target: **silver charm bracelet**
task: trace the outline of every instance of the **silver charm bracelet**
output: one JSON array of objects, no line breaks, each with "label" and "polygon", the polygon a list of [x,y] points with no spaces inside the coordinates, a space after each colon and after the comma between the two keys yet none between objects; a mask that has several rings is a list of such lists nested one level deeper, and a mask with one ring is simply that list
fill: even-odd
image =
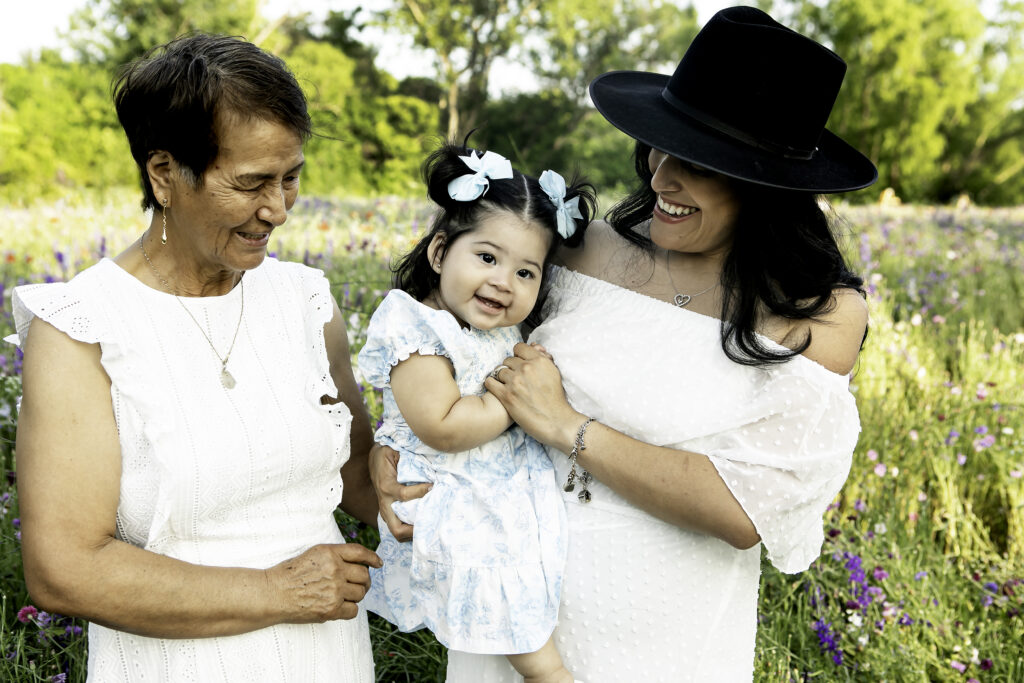
[{"label": "silver charm bracelet", "polygon": [[580,427],[577,433],[573,447],[569,455],[571,467],[566,483],[562,489],[566,492],[572,492],[575,488],[575,481],[578,479],[581,485],[581,490],[577,497],[580,503],[586,503],[590,502],[592,497],[587,487],[592,482],[592,475],[583,468],[577,476],[577,458],[580,451],[585,450],[584,438],[586,430],[591,423],[595,421],[594,418],[588,418]]}]

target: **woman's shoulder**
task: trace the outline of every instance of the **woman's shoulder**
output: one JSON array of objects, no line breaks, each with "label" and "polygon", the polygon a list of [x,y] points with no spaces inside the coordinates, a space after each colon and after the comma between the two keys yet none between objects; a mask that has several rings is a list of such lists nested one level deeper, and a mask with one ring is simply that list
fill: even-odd
[{"label": "woman's shoulder", "polygon": [[790,321],[790,326],[780,343],[789,347],[799,346],[810,333],[810,344],[801,354],[836,374],[843,375],[849,374],[855,366],[868,325],[868,307],[863,295],[857,290],[843,287],[833,290],[831,303],[824,312],[813,319]]},{"label": "woman's shoulder", "polygon": [[568,248],[564,247],[557,252],[555,263],[575,272],[613,282],[609,277],[613,264],[641,249],[618,233],[610,224],[603,220],[595,220],[590,223],[585,234],[584,242],[576,248]]},{"label": "woman's shoulder", "polygon": [[104,259],[80,272],[66,282],[37,283],[22,285],[15,288],[12,295],[13,315],[19,341],[23,343],[27,336],[29,325],[36,318],[40,318],[75,340],[93,343],[100,341],[106,328],[103,322],[102,310],[103,305],[117,305],[110,301],[109,293],[124,285],[126,275],[111,259]]}]

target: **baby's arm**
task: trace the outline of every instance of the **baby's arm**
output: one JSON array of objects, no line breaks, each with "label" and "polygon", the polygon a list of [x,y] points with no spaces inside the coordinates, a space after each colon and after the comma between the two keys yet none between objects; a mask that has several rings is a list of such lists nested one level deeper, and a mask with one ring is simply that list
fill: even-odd
[{"label": "baby's arm", "polygon": [[500,402],[489,391],[480,396],[462,396],[456,382],[450,361],[443,356],[414,354],[391,369],[390,383],[396,403],[408,425],[419,439],[432,448],[446,452],[458,452],[479,446],[497,437],[513,423]]}]

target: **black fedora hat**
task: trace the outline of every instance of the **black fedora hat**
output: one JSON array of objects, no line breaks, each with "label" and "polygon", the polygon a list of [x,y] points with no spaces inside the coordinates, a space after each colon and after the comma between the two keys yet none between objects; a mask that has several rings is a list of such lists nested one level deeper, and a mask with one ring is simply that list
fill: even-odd
[{"label": "black fedora hat", "polygon": [[877,179],[877,170],[870,160],[825,127],[846,71],[846,63],[831,50],[773,20],[768,14],[751,7],[731,7],[716,13],[695,37],[672,76],[636,71],[614,71],[599,76],[590,84],[590,95],[600,113],[612,124],[635,139],[654,148],[725,175],[768,186],[822,193],[854,190],[868,186]]}]

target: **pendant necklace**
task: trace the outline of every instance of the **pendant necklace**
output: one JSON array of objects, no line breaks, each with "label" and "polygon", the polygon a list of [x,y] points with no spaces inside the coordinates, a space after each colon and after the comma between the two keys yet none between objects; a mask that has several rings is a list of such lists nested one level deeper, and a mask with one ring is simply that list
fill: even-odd
[{"label": "pendant necklace", "polygon": [[158,271],[148,255],[143,244],[143,235],[139,241],[139,246],[146,261],[154,275],[175,298],[201,332],[215,355],[221,363],[221,370],[220,377],[221,383],[227,390],[236,387],[236,381],[226,367],[238,336],[244,312],[244,277],[240,281],[241,308],[238,321],[232,341],[226,355],[222,359],[210,338],[202,326],[178,295],[176,290]]},{"label": "pendant necklace", "polygon": [[685,294],[681,294],[673,281],[670,266],[670,257],[672,252],[666,249],[666,268],[672,288],[676,293],[673,299],[674,305],[681,308],[687,306],[691,300],[717,287],[719,283],[717,282],[705,289],[693,295]]}]

